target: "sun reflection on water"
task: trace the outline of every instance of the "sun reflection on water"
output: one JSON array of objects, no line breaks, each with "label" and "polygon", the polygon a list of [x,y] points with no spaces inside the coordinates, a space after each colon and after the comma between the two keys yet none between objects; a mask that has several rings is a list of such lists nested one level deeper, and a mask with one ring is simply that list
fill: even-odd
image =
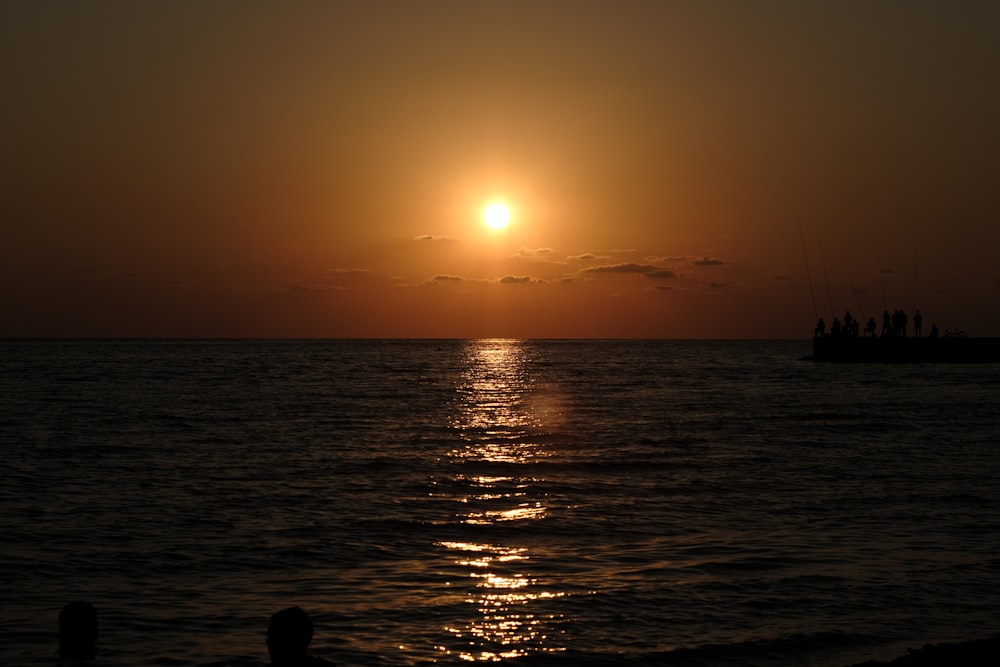
[{"label": "sun reflection on water", "polygon": [[455,637],[468,640],[469,645],[478,647],[478,651],[458,651],[459,657],[469,661],[493,661],[525,655],[532,651],[557,651],[562,649],[545,645],[549,638],[542,628],[552,623],[551,615],[541,618],[530,610],[530,602],[562,596],[564,593],[531,590],[538,585],[537,579],[521,571],[529,558],[526,548],[516,548],[494,545],[457,542],[442,542],[441,546],[461,552],[455,563],[470,568],[470,577],[475,581],[476,591],[465,601],[475,605],[480,616],[463,628],[447,628]]},{"label": "sun reflection on water", "polygon": [[[542,479],[522,468],[548,457],[534,435],[544,425],[530,407],[532,390],[524,347],[518,341],[486,340],[471,342],[466,352],[466,370],[457,391],[456,410],[452,425],[465,444],[452,450],[451,458],[460,471],[453,478],[464,491],[455,498],[469,509],[456,517],[460,523],[486,530],[491,526],[516,526],[544,520],[549,509]],[[551,652],[564,650],[554,643],[562,617],[539,608],[545,601],[565,595],[531,572],[532,555],[527,547],[496,542],[447,541],[438,543],[452,554],[453,562],[467,573],[465,602],[474,606],[475,614],[463,624],[446,629],[459,642],[454,649],[441,648],[467,661],[498,661],[538,652]]]}]

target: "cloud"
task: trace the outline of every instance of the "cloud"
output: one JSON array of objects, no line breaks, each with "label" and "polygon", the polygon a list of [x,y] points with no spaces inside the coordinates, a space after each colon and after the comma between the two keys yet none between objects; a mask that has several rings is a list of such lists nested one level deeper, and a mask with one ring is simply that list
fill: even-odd
[{"label": "cloud", "polygon": [[452,242],[458,240],[453,237],[443,236],[427,234],[417,236],[414,240],[420,242]]},{"label": "cloud", "polygon": [[585,273],[604,273],[627,274],[635,274],[642,275],[653,280],[674,279],[679,277],[677,273],[670,269],[650,264],[628,263],[605,265],[586,268],[582,270]]},{"label": "cloud", "polygon": [[590,261],[594,261],[604,259],[592,253],[584,253],[580,255],[570,256],[567,259],[571,261],[583,262]]},{"label": "cloud", "polygon": [[647,264],[629,263],[620,263],[622,264],[603,265],[585,268],[582,272],[589,273],[605,273],[628,274],[647,274],[653,272],[663,270],[659,267]]},{"label": "cloud", "polygon": [[649,257],[645,258],[646,262],[657,264],[664,264],[694,266],[704,267],[705,266],[724,266],[726,263],[723,259],[700,256],[696,256],[680,255],[681,256]]},{"label": "cloud", "polygon": [[711,282],[706,284],[708,288],[715,289],[725,289],[730,288],[735,286],[737,284],[734,282]]},{"label": "cloud", "polygon": [[652,256],[644,258],[644,261],[653,264],[667,264],[675,266],[683,265],[695,267],[718,266],[722,266],[726,264],[724,260],[717,258],[698,256],[678,255],[680,256]]},{"label": "cloud", "polygon": [[502,284],[516,284],[533,283],[544,282],[540,279],[534,279],[529,276],[518,276],[508,275],[499,279],[498,282]]},{"label": "cloud", "polygon": [[522,247],[511,257],[516,259],[539,260],[547,260],[552,256],[555,251],[551,248],[541,248],[533,249]]},{"label": "cloud", "polygon": [[447,284],[456,284],[461,283],[465,285],[496,285],[535,284],[541,284],[549,282],[542,278],[533,277],[529,275],[506,275],[495,279],[476,278],[447,274],[438,274],[427,280],[422,284],[426,285]]}]

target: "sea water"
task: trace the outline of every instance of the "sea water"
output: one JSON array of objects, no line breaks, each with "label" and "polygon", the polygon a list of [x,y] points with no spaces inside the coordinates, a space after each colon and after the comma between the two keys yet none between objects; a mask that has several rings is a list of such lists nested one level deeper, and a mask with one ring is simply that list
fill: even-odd
[{"label": "sea water", "polygon": [[502,661],[533,665],[841,665],[895,655],[927,642],[969,639],[996,633],[1000,600],[1000,365],[826,365],[803,361],[809,342],[441,340],[159,341],[0,341],[0,664],[51,665],[55,660],[57,613],[70,600],[87,599],[100,611],[100,665],[259,666],[266,664],[265,629],[270,613],[299,604],[316,622],[312,651],[340,664],[403,665]]}]

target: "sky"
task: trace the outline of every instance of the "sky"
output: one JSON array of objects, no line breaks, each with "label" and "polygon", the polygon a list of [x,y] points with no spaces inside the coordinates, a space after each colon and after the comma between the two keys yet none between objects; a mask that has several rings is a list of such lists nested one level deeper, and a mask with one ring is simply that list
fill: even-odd
[{"label": "sky", "polygon": [[[722,1],[347,2],[23,1],[0,1],[0,337],[809,338],[817,317],[881,315],[884,309],[922,310],[925,326],[1000,337],[1000,2]],[[507,205],[511,222],[500,230],[485,225],[482,211],[494,201]]]}]

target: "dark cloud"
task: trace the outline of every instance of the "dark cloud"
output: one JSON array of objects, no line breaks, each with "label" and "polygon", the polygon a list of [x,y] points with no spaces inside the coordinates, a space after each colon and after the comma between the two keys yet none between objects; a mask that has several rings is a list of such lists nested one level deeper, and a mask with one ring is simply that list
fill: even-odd
[{"label": "dark cloud", "polygon": [[584,254],[573,256],[566,258],[572,261],[595,261],[601,258],[591,253],[584,253]]},{"label": "dark cloud", "polygon": [[433,277],[429,282],[459,282],[464,280],[464,278],[457,276],[439,274]]},{"label": "dark cloud", "polygon": [[520,284],[536,282],[542,282],[539,280],[533,279],[529,276],[518,276],[508,275],[499,279],[498,282],[502,284]]},{"label": "dark cloud", "polygon": [[645,261],[655,264],[685,265],[690,266],[721,266],[727,263],[723,260],[718,258],[685,256],[672,256],[658,257],[654,256],[645,258]]},{"label": "dark cloud", "polygon": [[630,263],[620,263],[622,264],[605,265],[590,267],[582,270],[587,273],[606,273],[629,274],[638,274],[643,275],[663,270],[661,267],[646,264]]},{"label": "dark cloud", "polygon": [[679,277],[679,274],[672,270],[668,269],[661,269],[644,274],[647,278],[656,280],[669,279],[675,279]]},{"label": "dark cloud", "polygon": [[633,274],[642,275],[652,280],[674,279],[679,277],[677,273],[670,269],[649,264],[629,263],[621,263],[623,264],[604,265],[586,268],[582,272],[589,273],[600,273]]},{"label": "dark cloud", "polygon": [[415,240],[421,242],[448,242],[458,240],[453,237],[433,235],[429,234],[416,236]]}]

